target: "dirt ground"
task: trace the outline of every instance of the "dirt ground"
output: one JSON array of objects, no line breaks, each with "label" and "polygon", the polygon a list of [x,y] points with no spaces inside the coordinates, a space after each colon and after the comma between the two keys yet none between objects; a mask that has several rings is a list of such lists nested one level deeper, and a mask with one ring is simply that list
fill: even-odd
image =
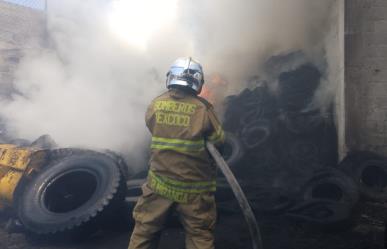
[{"label": "dirt ground", "polygon": [[[387,204],[373,203],[364,203],[356,210],[357,214],[351,227],[346,229],[331,228],[328,230],[322,230],[311,225],[291,220],[281,216],[273,217],[265,216],[257,217],[260,224],[265,249],[382,249],[384,237],[384,221],[387,217]],[[8,234],[4,229],[6,217],[0,217],[0,249],[123,249],[127,248],[130,232],[130,228],[123,231],[101,231],[82,242],[50,242],[50,243],[31,240],[23,233],[18,233]],[[220,212],[218,223],[216,229],[216,248],[221,249],[247,249],[251,248],[249,236],[243,217],[237,213],[230,213]],[[160,243],[159,249],[184,249],[184,234],[181,228],[175,224],[170,226],[163,232]]]}]

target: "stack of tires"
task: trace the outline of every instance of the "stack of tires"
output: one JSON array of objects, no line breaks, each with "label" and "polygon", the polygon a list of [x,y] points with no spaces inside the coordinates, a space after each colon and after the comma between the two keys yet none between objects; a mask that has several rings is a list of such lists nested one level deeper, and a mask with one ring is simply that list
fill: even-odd
[{"label": "stack of tires", "polygon": [[277,167],[279,160],[283,168],[293,171],[313,171],[317,167],[333,166],[337,164],[337,137],[333,117],[333,111],[329,110],[308,109],[321,80],[321,74],[317,68],[310,63],[306,63],[292,70],[278,74],[278,88],[276,92],[270,91],[268,81],[252,89],[245,89],[239,95],[229,96],[225,101],[224,129],[234,137],[232,142],[236,147],[235,136],[240,146],[237,150],[239,155],[243,151],[244,156],[240,162],[241,174],[246,173],[245,166],[259,170],[256,164],[262,165],[262,158],[269,167]]},{"label": "stack of tires", "polygon": [[290,217],[320,225],[336,224],[350,219],[352,211],[359,198],[357,185],[351,177],[336,168],[338,163],[337,146],[337,136],[333,118],[333,108],[317,109],[311,109],[313,97],[319,86],[322,74],[317,67],[310,63],[305,63],[281,73],[273,81],[277,82],[278,87],[275,92],[269,89],[270,82],[264,82],[253,88],[243,90],[239,95],[228,96],[225,103],[224,127],[227,132],[226,143],[223,153],[238,178],[244,183],[244,187],[255,211],[271,214],[282,214]]}]

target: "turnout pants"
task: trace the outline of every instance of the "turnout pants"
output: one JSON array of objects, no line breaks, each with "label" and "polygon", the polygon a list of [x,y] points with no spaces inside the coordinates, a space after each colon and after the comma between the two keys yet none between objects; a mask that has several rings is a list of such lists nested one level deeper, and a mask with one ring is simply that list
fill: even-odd
[{"label": "turnout pants", "polygon": [[156,194],[148,187],[145,184],[142,188],[143,194],[139,199],[134,209],[133,214],[135,221],[135,226],[130,240],[129,249],[157,249],[160,233],[168,217],[169,213],[173,210],[178,211],[179,219],[185,230],[185,239],[186,249],[214,249],[214,230],[216,218],[216,208],[214,196],[210,193],[196,194],[191,196],[187,204],[177,203]]}]

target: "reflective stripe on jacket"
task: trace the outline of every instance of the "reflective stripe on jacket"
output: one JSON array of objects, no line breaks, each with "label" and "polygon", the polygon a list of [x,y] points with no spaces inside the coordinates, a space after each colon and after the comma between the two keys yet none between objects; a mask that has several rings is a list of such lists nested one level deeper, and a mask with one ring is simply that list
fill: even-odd
[{"label": "reflective stripe on jacket", "polygon": [[205,148],[205,143],[204,139],[202,139],[195,141],[189,140],[175,139],[156,137],[153,136],[152,139],[151,148],[153,149],[166,150],[174,150],[180,152],[199,152],[204,150]]},{"label": "reflective stripe on jacket", "polygon": [[[172,89],[153,100],[148,108],[146,116],[146,124],[152,135],[150,166],[150,171],[148,179],[148,185],[156,192],[163,192],[165,197],[176,200],[184,200],[187,194],[215,191],[215,184],[216,168],[205,147],[205,141],[208,140],[216,144],[222,143],[224,139],[224,133],[220,123],[214,112],[212,105],[198,96],[175,89]],[[191,187],[203,182],[207,183],[212,187],[198,189],[190,187],[191,192],[184,188],[178,187],[189,183]],[[157,187],[160,191],[155,191]],[[178,184],[169,184],[173,182]]]}]

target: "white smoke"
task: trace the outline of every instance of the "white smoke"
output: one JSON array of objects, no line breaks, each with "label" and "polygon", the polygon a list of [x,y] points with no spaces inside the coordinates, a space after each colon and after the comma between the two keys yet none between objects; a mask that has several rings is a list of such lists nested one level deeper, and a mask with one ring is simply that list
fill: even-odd
[{"label": "white smoke", "polygon": [[[108,148],[132,154],[142,155],[148,136],[144,121],[144,113],[150,101],[164,90],[165,74],[170,64],[176,57],[191,56],[201,61],[207,74],[220,73],[231,83],[228,91],[232,92],[242,88],[247,78],[260,72],[263,63],[272,55],[297,50],[303,50],[318,61],[325,61],[326,42],[325,38],[335,20],[329,13],[335,0],[316,1],[304,0],[217,0],[177,1],[175,18],[147,34],[144,46],[140,48],[130,44],[116,34],[109,23],[112,7],[110,1],[78,0],[51,0],[49,5],[48,20],[48,31],[51,41],[51,48],[27,54],[20,63],[15,77],[15,84],[18,94],[14,94],[12,100],[2,100],[0,114],[6,118],[8,127],[19,137],[33,139],[42,134],[50,134],[60,146],[76,146],[98,148]],[[131,27],[141,27],[143,19],[130,23]],[[135,8],[138,1],[126,0],[128,6]],[[156,18],[152,23],[158,23],[157,17],[143,14],[147,18]],[[151,6],[156,0],[145,0]],[[174,11],[171,9],[161,9],[158,11]]]},{"label": "white smoke", "polygon": [[184,1],[184,10],[191,13],[186,16],[186,21],[193,29],[193,38],[195,42],[195,49],[204,59],[206,69],[217,71],[221,70],[233,82],[238,82],[234,85],[239,88],[241,80],[257,73],[267,59],[274,55],[293,51],[302,50],[311,57],[320,56],[319,60],[323,61],[325,44],[324,39],[331,27],[337,20],[332,18],[330,12],[337,0],[320,1],[298,0],[249,0],[245,1],[225,0],[210,1],[200,0],[198,1]]}]

